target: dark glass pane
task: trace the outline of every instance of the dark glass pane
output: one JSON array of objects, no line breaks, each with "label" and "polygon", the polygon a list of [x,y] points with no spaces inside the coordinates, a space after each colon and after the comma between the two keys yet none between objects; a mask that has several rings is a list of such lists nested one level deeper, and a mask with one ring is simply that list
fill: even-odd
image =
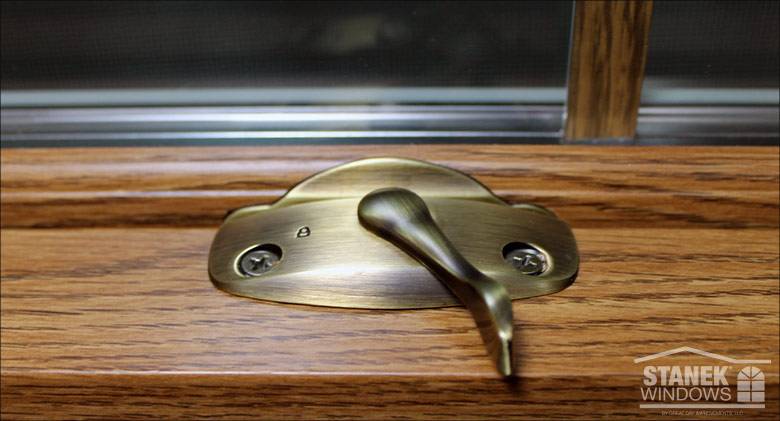
[{"label": "dark glass pane", "polygon": [[[727,88],[778,88],[778,74],[780,70],[780,59],[778,54],[779,38],[780,2],[771,1],[658,1],[654,3],[645,74],[645,91],[663,88],[715,88],[723,90]],[[732,94],[736,95],[743,91],[733,90]]]},{"label": "dark glass pane", "polygon": [[180,88],[425,86],[492,87],[563,87],[565,83],[572,2],[126,2],[2,2],[2,89]]}]

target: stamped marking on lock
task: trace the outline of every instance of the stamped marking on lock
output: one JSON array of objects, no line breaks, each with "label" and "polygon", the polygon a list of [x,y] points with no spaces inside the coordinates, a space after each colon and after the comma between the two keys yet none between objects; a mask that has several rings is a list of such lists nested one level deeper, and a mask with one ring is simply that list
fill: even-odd
[{"label": "stamped marking on lock", "polygon": [[296,234],[296,238],[300,238],[307,237],[309,236],[311,232],[308,226],[300,227]]}]

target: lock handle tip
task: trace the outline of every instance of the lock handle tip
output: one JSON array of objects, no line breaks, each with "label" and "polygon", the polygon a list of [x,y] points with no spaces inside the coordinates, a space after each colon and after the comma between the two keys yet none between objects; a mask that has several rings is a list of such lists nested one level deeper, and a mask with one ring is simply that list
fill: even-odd
[{"label": "lock handle tip", "polygon": [[399,247],[426,267],[443,283],[449,288],[468,309],[475,320],[484,342],[499,372],[506,376],[511,375],[513,362],[512,353],[513,321],[511,300],[504,286],[481,272],[463,257],[434,221],[423,199],[409,190],[398,188],[375,190],[364,197],[358,205],[358,219],[365,228]]}]

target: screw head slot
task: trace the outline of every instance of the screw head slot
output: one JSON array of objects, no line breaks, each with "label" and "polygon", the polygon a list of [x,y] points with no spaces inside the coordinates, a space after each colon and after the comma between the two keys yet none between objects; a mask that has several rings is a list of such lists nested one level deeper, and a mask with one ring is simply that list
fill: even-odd
[{"label": "screw head slot", "polygon": [[278,265],[282,256],[282,251],[278,246],[271,244],[265,244],[246,251],[239,259],[238,266],[239,271],[246,277],[255,277],[260,276],[269,271]]},{"label": "screw head slot", "polygon": [[548,259],[545,253],[533,246],[523,243],[516,242],[511,243],[504,247],[503,254],[505,261],[511,266],[526,275],[539,275],[545,272],[549,266]]}]

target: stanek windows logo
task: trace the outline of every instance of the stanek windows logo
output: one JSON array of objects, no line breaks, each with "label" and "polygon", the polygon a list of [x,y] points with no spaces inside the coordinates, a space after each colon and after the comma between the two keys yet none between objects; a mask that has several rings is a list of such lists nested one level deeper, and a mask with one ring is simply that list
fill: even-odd
[{"label": "stanek windows logo", "polygon": [[[663,357],[683,352],[688,352],[715,359],[711,365],[665,365],[658,361],[644,367],[643,371],[644,377],[641,389],[642,402],[639,408],[699,408],[714,409],[737,408],[764,408],[764,373],[755,365],[771,364],[771,360],[739,360],[688,347],[683,347],[635,359],[634,363],[639,363],[659,359]],[[729,384],[727,373],[734,369],[738,370],[736,385]]]}]

